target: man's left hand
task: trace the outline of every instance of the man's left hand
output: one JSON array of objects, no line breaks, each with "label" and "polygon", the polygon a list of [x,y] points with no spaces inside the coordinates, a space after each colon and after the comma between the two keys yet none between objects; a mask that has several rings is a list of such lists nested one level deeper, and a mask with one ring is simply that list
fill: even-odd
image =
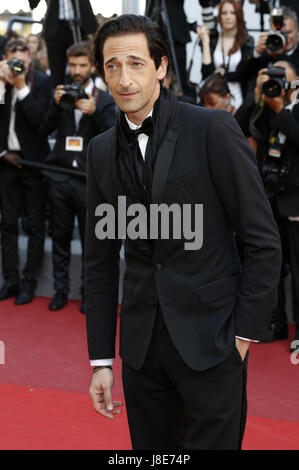
[{"label": "man's left hand", "polygon": [[77,101],[75,105],[75,107],[85,114],[92,115],[96,110],[96,106],[94,98],[90,95],[87,95],[90,97],[87,99],[82,99]]},{"label": "man's left hand", "polygon": [[285,105],[285,92],[283,89],[279,97],[273,98],[265,97],[267,96],[263,95],[263,101],[267,104],[274,110],[276,114],[278,114],[284,109]]},{"label": "man's left hand", "polygon": [[242,361],[244,361],[246,354],[249,348],[250,342],[250,341],[243,340],[238,338],[235,338],[236,342],[236,346],[242,359]]}]

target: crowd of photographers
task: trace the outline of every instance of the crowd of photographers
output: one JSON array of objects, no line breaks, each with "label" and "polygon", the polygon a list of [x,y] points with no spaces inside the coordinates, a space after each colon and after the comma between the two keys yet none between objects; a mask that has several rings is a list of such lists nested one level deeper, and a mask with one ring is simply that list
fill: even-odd
[{"label": "crowd of photographers", "polygon": [[[0,63],[0,95],[2,90],[3,99],[0,105],[0,192],[2,271],[5,282],[0,290],[0,300],[16,296],[15,304],[20,305],[32,301],[42,265],[46,218],[53,241],[53,271],[55,295],[48,306],[52,310],[60,310],[66,305],[70,288],[69,273],[74,217],[77,216],[83,252],[84,245],[86,148],[91,138],[113,126],[116,118],[115,105],[104,84],[94,74],[89,59],[88,41],[73,43],[66,51],[67,75],[65,80],[53,88],[48,71],[47,46],[37,48],[37,38],[31,35],[26,40],[12,39],[5,43],[3,59]],[[256,40],[247,32],[242,0],[199,0],[203,21],[201,25],[187,23],[182,1],[167,0],[169,25],[173,33],[172,42],[177,58],[163,85],[173,89],[179,99],[210,108],[223,109],[233,114],[255,151],[262,179],[280,230],[284,256],[276,315],[275,339],[288,338],[288,327],[284,278],[291,271],[293,319],[296,325],[296,339],[299,339],[299,108],[297,94],[299,71],[299,43],[298,4],[292,0],[272,1],[252,0],[260,14],[270,13],[269,31],[260,33]],[[201,56],[201,68],[202,82],[197,86],[189,82],[186,67],[186,44],[190,39],[190,31],[197,33]],[[18,254],[18,227],[20,216],[28,236],[27,260],[20,280]],[[81,311],[84,314],[84,273],[82,268]],[[55,145],[49,148],[49,136],[55,141]],[[241,258],[243,247],[238,242]]]}]

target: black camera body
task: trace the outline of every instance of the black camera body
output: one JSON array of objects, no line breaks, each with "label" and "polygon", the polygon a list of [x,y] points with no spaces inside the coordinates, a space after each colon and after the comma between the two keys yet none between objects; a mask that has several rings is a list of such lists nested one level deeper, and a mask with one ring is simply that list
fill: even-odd
[{"label": "black camera body", "polygon": [[15,58],[13,58],[7,62],[7,66],[8,65],[10,70],[13,75],[19,75],[23,73],[25,69],[25,66],[24,61],[21,60],[14,57]]},{"label": "black camera body", "polygon": [[286,73],[284,67],[271,67],[264,72],[264,74],[269,76],[271,78],[265,82],[262,86],[262,90],[263,94],[269,98],[275,98],[281,95],[282,90],[288,91],[291,87],[291,82],[286,79]]},{"label": "black camera body", "polygon": [[88,96],[85,91],[83,87],[78,83],[74,82],[74,83],[66,85],[65,84],[63,89],[66,93],[61,97],[60,101],[60,105],[65,109],[73,109],[75,106],[76,101],[80,100],[81,99],[88,99]]},{"label": "black camera body", "polygon": [[267,196],[271,203],[275,197],[275,196],[285,190],[289,179],[290,172],[288,162],[284,159],[272,158],[268,156],[267,157],[263,164],[261,171],[261,175]]},{"label": "black camera body", "polygon": [[277,53],[281,50],[286,47],[287,41],[287,35],[281,31],[283,24],[284,19],[283,16],[283,9],[275,8],[271,10],[271,20],[275,28],[275,32],[269,34],[266,41],[266,45],[267,49],[273,53]]}]

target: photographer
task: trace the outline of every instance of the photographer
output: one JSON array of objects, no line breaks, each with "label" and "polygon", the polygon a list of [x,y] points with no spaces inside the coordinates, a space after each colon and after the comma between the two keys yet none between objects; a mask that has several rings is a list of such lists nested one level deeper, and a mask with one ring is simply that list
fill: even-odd
[{"label": "photographer", "polygon": [[[299,339],[299,227],[298,221],[299,209],[299,108],[296,97],[297,93],[290,85],[296,80],[296,72],[293,65],[283,61],[278,61],[269,69],[263,69],[259,72],[254,93],[238,111],[235,116],[244,132],[248,136],[254,137],[257,143],[257,159],[266,192],[271,203],[280,231],[285,257],[288,249],[292,276],[293,288],[293,316],[296,326],[296,340]],[[277,322],[274,338],[281,339],[287,336],[287,324],[284,301],[283,273],[282,273],[279,293],[277,313]]]},{"label": "photographer", "polygon": [[[6,43],[4,54],[4,59],[0,64],[0,82],[4,90],[4,98],[0,107],[0,199],[2,214],[1,228],[2,240],[2,266],[5,283],[0,290],[0,300],[17,295],[15,305],[21,305],[32,301],[37,283],[36,279],[41,269],[43,257],[44,235],[44,220],[45,216],[43,182],[40,174],[29,168],[19,164],[20,159],[36,162],[43,162],[49,151],[47,138],[40,135],[38,131],[39,123],[47,108],[50,97],[50,86],[48,77],[42,73],[31,69],[31,60],[27,46],[22,40],[11,40]],[[19,286],[18,233],[18,222],[23,206],[27,216],[29,238],[28,242],[27,261],[23,271],[23,280]]]},{"label": "photographer", "polygon": [[[109,94],[97,88],[91,78],[92,68],[88,58],[89,50],[87,43],[81,42],[70,47],[67,52],[69,73],[73,83],[69,85],[58,85],[55,90],[54,96],[49,108],[41,123],[41,131],[45,134],[50,134],[56,129],[56,143],[46,162],[50,164],[75,171],[79,170],[84,172],[86,168],[86,152],[88,144],[91,138],[113,126],[116,118],[114,101]],[[78,218],[79,230],[83,253],[86,209],[85,200],[85,178],[54,172],[47,172],[48,182],[48,194],[51,212],[51,226],[53,242],[52,254],[53,261],[54,288],[56,293],[49,306],[49,310],[60,310],[67,304],[69,289],[70,242],[71,243],[75,214]],[[84,293],[82,289],[82,299],[81,312],[84,313]]]},{"label": "photographer", "polygon": [[[250,88],[252,91],[259,70],[263,68],[267,68],[269,64],[279,60],[287,61],[295,66],[297,75],[299,75],[299,50],[298,39],[299,29],[298,18],[295,12],[288,8],[271,10],[271,25],[272,33],[262,32],[259,37],[254,52],[253,58],[247,63],[246,70],[248,77],[251,77],[252,83]],[[282,38],[280,40],[278,36]]]}]

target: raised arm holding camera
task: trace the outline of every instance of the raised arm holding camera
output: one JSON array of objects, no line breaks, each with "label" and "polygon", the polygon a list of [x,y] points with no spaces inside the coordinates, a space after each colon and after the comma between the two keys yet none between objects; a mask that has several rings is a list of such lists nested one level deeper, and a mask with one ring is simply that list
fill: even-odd
[{"label": "raised arm holding camera", "polygon": [[[295,339],[299,340],[299,222],[299,107],[295,88],[296,72],[294,65],[283,61],[279,61],[269,68],[260,70],[256,83],[255,92],[237,112],[235,116],[247,136],[253,137],[257,142],[257,159],[266,192],[271,203],[280,230],[285,254],[287,245],[289,252],[289,261],[291,268],[293,288],[293,316],[296,326],[296,334]],[[277,312],[277,322],[274,338],[280,339],[287,337],[288,333],[284,301],[283,270],[282,272],[279,293]]]},{"label": "raised arm holding camera", "polygon": [[[46,75],[31,68],[31,60],[26,43],[20,40],[11,40],[6,43],[4,59],[0,64],[0,79],[4,88],[4,94],[0,110],[0,198],[2,214],[1,228],[2,240],[2,266],[5,282],[0,291],[0,300],[4,300],[9,297],[17,296],[15,303],[19,305],[32,301],[37,284],[37,277],[42,266],[44,238],[44,187],[41,175],[30,168],[20,165],[20,159],[36,162],[42,162],[46,157],[49,151],[47,138],[38,132],[39,123],[47,108],[50,97],[50,88],[49,79]],[[28,237],[27,261],[23,271],[23,280],[19,282],[18,237],[18,222],[23,206],[27,217]]]},{"label": "raised arm holding camera", "polygon": [[254,88],[257,75],[260,69],[267,68],[272,64],[279,60],[286,61],[293,64],[296,69],[296,74],[299,75],[299,52],[298,37],[299,29],[298,18],[296,12],[288,8],[275,8],[271,10],[271,18],[270,22],[271,28],[271,32],[262,32],[259,37],[257,43],[252,59],[247,63],[245,68],[247,76],[251,78],[251,85],[248,86],[251,91]]},{"label": "raised arm holding camera", "polygon": [[[43,134],[49,134],[56,130],[56,143],[48,158],[47,163],[72,170],[80,170],[84,172],[86,168],[86,149],[91,138],[105,131],[114,125],[116,116],[114,101],[109,94],[97,88],[91,78],[92,68],[88,57],[89,49],[86,41],[72,45],[67,51],[69,71],[72,83],[67,85],[58,85],[48,110],[40,124]],[[69,278],[70,250],[75,215],[77,216],[82,247],[84,246],[84,239],[86,208],[85,199],[85,179],[79,176],[74,176],[52,172],[47,172],[48,182],[48,194],[51,212],[51,226],[53,242],[53,270],[55,295],[49,306],[49,310],[60,310],[66,305],[70,286]],[[82,299],[81,312],[84,313],[84,295],[83,287],[81,291]]]}]

